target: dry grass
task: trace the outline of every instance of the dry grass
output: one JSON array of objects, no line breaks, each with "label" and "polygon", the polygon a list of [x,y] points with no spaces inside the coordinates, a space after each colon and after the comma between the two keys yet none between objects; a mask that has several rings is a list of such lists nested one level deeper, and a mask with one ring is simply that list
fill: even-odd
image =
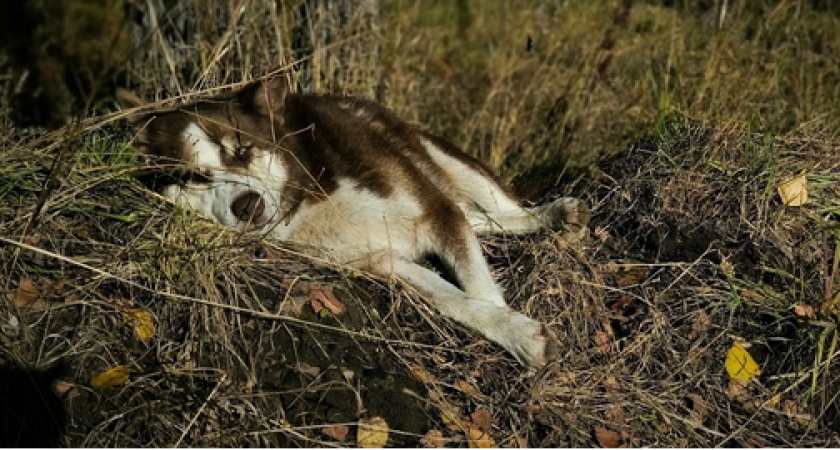
[{"label": "dry grass", "polygon": [[[164,202],[132,179],[136,157],[129,132],[109,117],[94,117],[49,133],[3,132],[0,156],[0,258],[4,263],[0,312],[0,363],[44,367],[65,360],[75,391],[65,399],[71,417],[63,443],[72,446],[332,446],[342,444],[329,435],[347,424],[352,434],[359,419],[380,414],[392,427],[390,444],[417,444],[424,433],[437,428],[448,445],[466,446],[466,417],[480,409],[492,414],[492,436],[498,445],[595,446],[608,430],[629,446],[837,446],[840,442],[837,369],[838,227],[840,167],[837,8],[814,9],[806,2],[710,2],[709,8],[637,2],[625,19],[617,2],[488,2],[466,11],[447,1],[419,2],[383,0],[382,100],[401,115],[449,137],[514,179],[535,198],[574,194],[593,204],[592,236],[573,245],[554,235],[484,239],[487,255],[512,304],[547,323],[559,349],[556,360],[536,374],[527,373],[498,348],[434,314],[415,294],[344,268],[302,258],[292,249],[222,229]],[[270,2],[247,2],[242,16],[226,19],[248,31],[236,34],[210,27],[224,13],[196,8],[191,4],[207,37],[182,89],[185,93],[231,83],[289,63],[288,36],[294,4],[267,11]],[[745,389],[732,388],[723,364],[734,338],[745,339],[764,373]],[[802,208],[784,207],[775,191],[780,181],[807,171],[811,202]],[[151,313],[157,330],[153,341],[142,342],[123,317],[130,307]],[[121,363],[132,371],[126,384],[100,391],[89,386],[92,376]],[[310,294],[331,289],[348,310],[341,315],[315,314],[308,304]],[[348,70],[347,85],[368,92],[370,70]],[[153,91],[164,89],[168,80],[133,74]],[[813,307],[817,316],[810,320],[794,313],[795,305]],[[29,305],[19,295],[30,282],[38,291]],[[148,58],[162,58],[151,42]],[[325,48],[322,61],[336,63]]]}]

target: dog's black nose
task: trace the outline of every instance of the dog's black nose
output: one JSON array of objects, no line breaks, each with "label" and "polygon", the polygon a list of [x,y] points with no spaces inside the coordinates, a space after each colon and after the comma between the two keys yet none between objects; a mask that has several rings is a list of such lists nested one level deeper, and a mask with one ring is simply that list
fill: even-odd
[{"label": "dog's black nose", "polygon": [[245,222],[254,223],[260,221],[265,209],[265,204],[261,195],[253,191],[249,191],[238,197],[231,205],[231,209],[235,217],[241,221]]}]

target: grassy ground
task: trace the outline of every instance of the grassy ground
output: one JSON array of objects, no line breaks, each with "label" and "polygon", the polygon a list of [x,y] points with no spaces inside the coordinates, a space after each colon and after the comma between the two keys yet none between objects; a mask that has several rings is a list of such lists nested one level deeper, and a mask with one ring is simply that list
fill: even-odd
[{"label": "grassy ground", "polygon": [[[840,384],[836,363],[840,301],[840,136],[840,9],[827,2],[588,2],[540,1],[472,2],[383,0],[382,101],[405,118],[447,137],[493,165],[531,199],[573,194],[593,205],[592,234],[581,243],[566,243],[554,235],[485,239],[485,251],[512,304],[546,323],[559,346],[558,358],[538,373],[527,373],[498,348],[436,315],[414,294],[343,268],[303,259],[291,249],[228,231],[170,205],[141,187],[131,176],[136,158],[129,130],[102,115],[47,133],[7,129],[0,143],[0,258],[3,262],[0,363],[37,368],[65,362],[62,389],[69,413],[64,445],[81,446],[355,445],[359,423],[378,416],[390,424],[389,445],[612,446],[837,446]],[[734,342],[743,342],[762,373],[748,382],[733,381],[725,366]],[[786,206],[776,191],[781,182],[804,173],[810,198],[804,206]],[[313,312],[313,302],[326,296],[346,306],[341,313]],[[99,373],[123,365],[129,377],[100,385]]]}]

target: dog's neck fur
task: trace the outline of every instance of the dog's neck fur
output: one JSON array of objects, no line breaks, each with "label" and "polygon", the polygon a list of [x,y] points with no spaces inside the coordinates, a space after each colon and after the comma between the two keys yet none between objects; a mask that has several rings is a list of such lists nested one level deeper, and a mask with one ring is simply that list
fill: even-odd
[{"label": "dog's neck fur", "polygon": [[[430,297],[443,314],[473,327],[514,354],[520,361],[536,366],[545,363],[545,342],[539,323],[509,309],[491,275],[475,234],[486,232],[524,233],[586,219],[581,202],[565,199],[540,207],[525,210],[489,169],[442,138],[415,129],[378,104],[360,99],[290,94],[278,79],[252,84],[230,95],[130,118],[140,127],[136,143],[151,159],[159,174],[157,187],[167,198],[196,210],[222,224],[265,234],[275,239],[304,244],[314,252],[386,277],[395,275]],[[417,262],[428,254],[437,256],[454,274],[457,284],[450,283]],[[122,102],[135,106],[143,104],[137,97],[122,92]]]}]

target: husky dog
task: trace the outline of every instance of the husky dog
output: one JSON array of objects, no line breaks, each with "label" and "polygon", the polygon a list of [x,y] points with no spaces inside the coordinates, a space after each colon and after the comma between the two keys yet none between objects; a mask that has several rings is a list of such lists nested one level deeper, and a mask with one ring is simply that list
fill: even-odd
[{"label": "husky dog", "polygon": [[[155,188],[165,197],[223,224],[278,240],[301,244],[315,255],[385,277],[394,276],[426,296],[443,315],[472,328],[503,347],[522,363],[536,368],[546,363],[546,342],[541,323],[509,308],[492,275],[475,234],[488,233],[528,233],[543,229],[561,229],[568,225],[582,229],[588,220],[588,210],[582,202],[568,197],[534,208],[524,208],[487,167],[442,138],[415,128],[379,104],[363,99],[290,93],[280,78],[254,82],[226,96],[144,113],[137,109],[129,118],[138,128],[136,147],[156,160],[163,173],[169,174]],[[438,260],[454,278],[452,283],[422,263],[431,256]],[[145,101],[122,90],[117,94],[123,107],[144,107]]]}]

